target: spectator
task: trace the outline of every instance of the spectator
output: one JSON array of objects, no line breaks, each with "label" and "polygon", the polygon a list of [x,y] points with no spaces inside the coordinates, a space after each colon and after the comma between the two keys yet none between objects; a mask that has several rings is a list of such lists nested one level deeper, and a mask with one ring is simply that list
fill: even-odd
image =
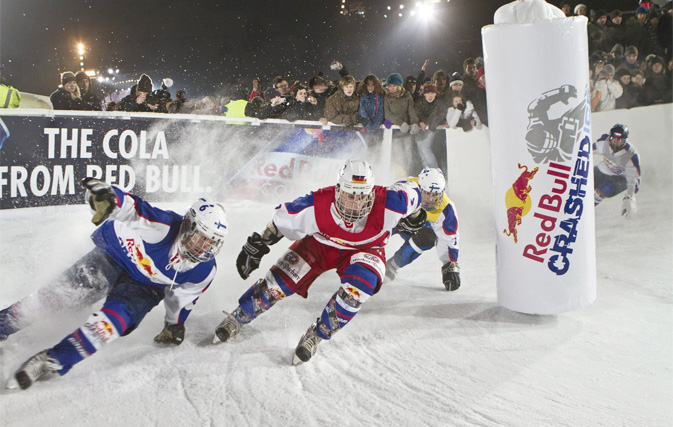
[{"label": "spectator", "polygon": [[474,92],[472,101],[475,108],[475,110],[482,122],[482,124],[488,127],[488,119],[487,98],[486,93],[485,74],[485,70],[483,67],[478,69],[477,76],[477,88]]},{"label": "spectator", "polygon": [[324,111],[327,99],[339,89],[332,85],[323,77],[322,73],[319,73],[318,75],[310,79],[309,82],[310,96],[316,99],[317,103],[317,113],[320,117],[324,117]]},{"label": "spectator", "polygon": [[656,56],[651,62],[647,71],[647,80],[643,87],[647,98],[652,104],[671,103],[671,82],[664,72],[664,63],[663,58]]},{"label": "spectator", "polygon": [[[21,99],[21,95],[19,91],[11,86],[7,84],[6,80],[1,74],[3,67],[0,67],[0,108],[18,108],[20,104]],[[0,148],[1,146],[1,139],[0,137]]]},{"label": "spectator", "polygon": [[339,82],[339,90],[327,99],[325,106],[324,115],[320,120],[326,126],[328,122],[348,126],[354,126],[359,123],[360,119],[358,112],[359,104],[359,99],[355,92],[356,82],[353,77],[348,75],[341,78]]},{"label": "spectator", "polygon": [[617,98],[616,103],[616,109],[629,109],[637,106],[637,94],[631,82],[631,74],[626,68],[622,68],[617,70],[615,75],[615,79],[619,82],[622,87],[623,93],[621,97]]},{"label": "spectator", "polygon": [[477,86],[477,80],[478,68],[476,60],[471,58],[464,60],[463,67],[464,72],[463,77],[463,89],[458,92],[463,95],[465,99],[471,101],[477,113],[482,121],[486,116],[486,99],[485,92]]},{"label": "spectator", "polygon": [[662,50],[663,56],[671,58],[673,54],[673,2],[670,1],[662,7],[662,15],[660,16],[659,23],[655,29],[655,33],[659,44]]},{"label": "spectator", "polygon": [[590,99],[590,106],[591,112],[595,112],[599,102],[601,98],[601,92],[595,88],[595,84],[594,73],[590,67],[589,71]]},{"label": "spectator", "polygon": [[439,107],[439,103],[436,99],[437,92],[436,85],[431,82],[427,82],[422,87],[423,97],[418,99],[415,103],[415,109],[419,119],[420,132],[416,135],[415,139],[422,165],[429,167],[437,167],[438,163],[432,147],[437,127],[441,126],[444,121],[444,113]]},{"label": "spectator", "polygon": [[245,115],[261,119],[276,118],[281,118],[285,113],[288,107],[287,98],[283,98],[278,90],[274,88],[269,88],[264,93],[264,97],[267,101],[266,102],[260,97],[253,98],[253,101],[249,102],[245,108]]},{"label": "spectator", "polygon": [[621,86],[618,81],[614,81],[615,69],[612,65],[608,64],[603,67],[603,68],[598,75],[595,85],[596,89],[601,92],[601,99],[596,110],[597,111],[607,111],[614,110],[616,106],[616,99],[622,96],[623,91]]},{"label": "spectator", "polygon": [[637,47],[639,52],[643,55],[646,53],[653,52],[651,44],[651,35],[654,34],[654,30],[649,21],[649,11],[647,8],[640,6],[635,10],[634,15],[627,22],[627,32],[626,36],[630,43]]},{"label": "spectator", "polygon": [[186,97],[186,92],[183,90],[178,90],[176,93],[176,99],[167,103],[167,111],[170,113],[189,113],[190,111],[188,100]]},{"label": "spectator", "polygon": [[629,70],[641,69],[640,65],[640,61],[638,61],[638,48],[632,45],[626,47],[624,57],[622,62],[619,68],[625,68]]},{"label": "spectator", "polygon": [[455,72],[451,75],[449,83],[449,89],[453,92],[452,96],[456,94],[462,94],[464,86],[464,82],[463,78],[459,73]]},{"label": "spectator", "polygon": [[288,100],[292,97],[292,93],[288,82],[285,77],[280,76],[274,77],[273,86],[279,92],[281,97]]},{"label": "spectator", "polygon": [[282,118],[292,121],[301,120],[317,120],[320,118],[317,114],[317,101],[315,98],[308,96],[308,88],[300,83],[294,86],[295,97],[290,99],[287,109],[283,115]]},{"label": "spectator", "polygon": [[466,133],[474,128],[481,128],[481,121],[477,113],[475,112],[474,107],[471,101],[467,100],[460,94],[456,94],[453,98],[451,107],[449,107],[446,117],[446,120],[450,128],[455,129],[462,128]]},{"label": "spectator", "polygon": [[119,111],[140,112],[167,112],[165,104],[161,103],[158,97],[151,96],[153,89],[152,79],[146,74],[142,74],[138,80],[137,84],[131,88],[131,93],[120,101],[118,108]]},{"label": "spectator", "polygon": [[109,101],[106,105],[106,111],[116,111],[117,109],[117,103],[114,101]]},{"label": "spectator", "polygon": [[385,92],[378,78],[374,75],[367,75],[364,79],[358,89],[359,101],[359,114],[363,125],[367,132],[376,132],[382,123],[384,118],[384,98]]},{"label": "spectator", "polygon": [[80,90],[81,96],[85,106],[84,110],[97,111],[102,111],[102,104],[100,100],[96,95],[91,92],[91,84],[89,76],[83,71],[78,71],[75,75],[77,84]]},{"label": "spectator", "polygon": [[613,65],[616,69],[619,68],[624,60],[624,47],[621,43],[616,43],[612,48],[608,56],[609,57],[608,62]]},{"label": "spectator", "polygon": [[564,13],[566,17],[572,16],[571,10],[572,11],[570,3],[566,1],[563,1],[560,6],[561,11]]},{"label": "spectator", "polygon": [[613,46],[608,42],[608,29],[607,25],[608,15],[604,10],[600,9],[595,12],[595,19],[588,24],[588,30],[589,52],[593,52],[599,50],[605,51]]},{"label": "spectator", "polygon": [[86,108],[83,99],[82,101],[80,90],[77,84],[75,74],[66,70],[61,76],[62,85],[54,92],[49,96],[54,109],[61,110],[85,110]]},{"label": "spectator", "polygon": [[647,81],[647,79],[643,71],[637,69],[632,71],[631,72],[631,82],[632,88],[636,102],[636,106],[646,106],[652,103],[646,91],[644,86]]},{"label": "spectator", "polygon": [[401,75],[397,73],[391,73],[386,80],[386,91],[384,103],[384,119],[394,125],[399,126],[402,133],[410,132],[415,135],[420,130],[418,117],[415,110],[412,96],[402,86],[403,83]]},{"label": "spectator", "polygon": [[414,101],[416,101],[420,95],[420,90],[417,90],[419,87],[416,77],[410,75],[405,78],[403,86],[405,90],[411,94]]},{"label": "spectator", "polygon": [[260,88],[260,79],[259,77],[255,77],[252,82],[252,90],[249,96],[248,101],[250,102],[256,97],[263,97],[262,92]]},{"label": "spectator", "polygon": [[584,16],[588,18],[587,14],[588,10],[586,5],[579,3],[581,4],[577,4],[574,9],[574,15],[577,16]]}]

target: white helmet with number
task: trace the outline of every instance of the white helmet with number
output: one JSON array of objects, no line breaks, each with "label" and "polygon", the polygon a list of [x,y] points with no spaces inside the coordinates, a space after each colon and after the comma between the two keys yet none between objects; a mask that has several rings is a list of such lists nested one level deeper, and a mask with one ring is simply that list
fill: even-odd
[{"label": "white helmet with number", "polygon": [[192,262],[204,262],[212,260],[220,250],[224,242],[224,238],[228,232],[228,225],[226,213],[224,207],[220,204],[209,200],[205,198],[200,198],[191,205],[184,216],[178,239],[178,250],[182,256]]},{"label": "white helmet with number", "polygon": [[422,208],[426,210],[439,208],[446,185],[446,181],[442,171],[438,168],[424,168],[418,177],[418,183],[421,190],[422,198]]},{"label": "white helmet with number", "polygon": [[356,160],[354,161],[348,160],[339,173],[335,195],[337,212],[348,222],[354,222],[364,218],[370,213],[373,205],[375,195],[373,191],[375,181],[372,168],[368,162]]}]

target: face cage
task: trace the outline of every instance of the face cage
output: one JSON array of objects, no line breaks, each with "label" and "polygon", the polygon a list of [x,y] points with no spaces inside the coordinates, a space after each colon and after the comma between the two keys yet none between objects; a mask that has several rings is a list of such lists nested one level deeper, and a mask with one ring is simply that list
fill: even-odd
[{"label": "face cage", "polygon": [[182,231],[178,247],[181,255],[190,261],[195,263],[211,261],[218,254],[225,241],[221,238],[214,240],[205,235],[202,231],[197,228],[196,224],[186,219],[183,224],[184,230]]},{"label": "face cage", "polygon": [[[626,138],[622,137],[615,137],[611,135],[609,138],[609,142],[610,146],[615,152],[625,148],[626,142]],[[621,145],[617,146],[612,142],[617,139],[621,141]]]},{"label": "face cage", "polygon": [[[362,194],[353,194],[344,192],[339,185],[338,187],[337,185],[335,197],[337,210],[344,220],[353,223],[366,217],[371,212],[373,205],[375,195],[373,191],[366,195]],[[362,201],[362,205],[358,211],[354,212],[352,208],[345,206],[342,201],[342,194],[352,203],[357,203],[355,199],[357,197],[367,198]]]},{"label": "face cage", "polygon": [[[442,193],[438,193],[430,192],[423,190],[421,190],[421,208],[425,210],[433,210],[439,208],[440,204],[442,200]],[[429,197],[430,196],[434,196],[434,201],[430,203],[426,203],[423,201],[425,197]]]}]

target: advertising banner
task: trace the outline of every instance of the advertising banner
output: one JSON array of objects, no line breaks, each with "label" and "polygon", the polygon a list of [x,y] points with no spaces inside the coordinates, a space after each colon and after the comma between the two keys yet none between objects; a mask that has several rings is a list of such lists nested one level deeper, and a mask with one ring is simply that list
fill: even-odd
[{"label": "advertising banner", "polygon": [[595,249],[592,160],[591,156],[587,34],[585,18],[556,18],[539,20],[535,22],[491,25],[482,29],[485,62],[494,192],[494,211],[496,230],[498,300],[501,305],[514,311],[532,314],[553,314],[580,308],[593,302],[596,295]]},{"label": "advertising banner", "polygon": [[0,116],[0,209],[83,203],[83,192],[79,184],[82,178],[89,176],[98,178],[141,196],[149,201],[189,200],[204,195],[220,198],[269,199],[271,195],[282,196],[302,185],[312,189],[319,181],[331,186],[345,158],[358,158],[367,146],[357,132],[352,130],[323,130],[319,128],[270,123],[259,126],[236,126],[220,120],[200,117],[181,119],[168,115],[153,117],[116,117],[104,114],[83,116],[52,114],[25,116],[13,114]]}]

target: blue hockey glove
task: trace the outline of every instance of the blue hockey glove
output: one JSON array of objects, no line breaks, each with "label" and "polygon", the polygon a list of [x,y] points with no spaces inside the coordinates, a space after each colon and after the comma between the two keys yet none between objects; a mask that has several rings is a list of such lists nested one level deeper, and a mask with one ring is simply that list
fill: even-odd
[{"label": "blue hockey glove", "polygon": [[173,324],[165,323],[164,329],[154,338],[154,341],[159,343],[166,344],[170,344],[179,345],[183,342],[185,333],[185,328],[183,324]]},{"label": "blue hockey glove", "polygon": [[460,276],[459,274],[460,270],[458,264],[454,262],[448,262],[442,267],[442,271],[443,283],[447,291],[453,291],[457,290],[460,286]]},{"label": "blue hockey glove", "polygon": [[86,196],[92,210],[95,212],[91,221],[97,226],[104,222],[110,215],[117,205],[116,194],[110,185],[104,182],[94,178],[87,177],[82,180],[80,185],[87,190]]}]

